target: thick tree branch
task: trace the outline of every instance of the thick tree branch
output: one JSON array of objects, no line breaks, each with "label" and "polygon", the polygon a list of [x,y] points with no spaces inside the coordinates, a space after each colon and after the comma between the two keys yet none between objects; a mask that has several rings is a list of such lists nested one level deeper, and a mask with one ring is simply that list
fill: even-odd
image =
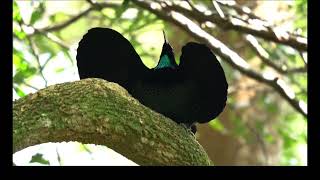
[{"label": "thick tree branch", "polygon": [[155,14],[160,18],[172,23],[179,27],[186,32],[199,41],[204,43],[208,45],[215,54],[219,56],[225,61],[233,67],[238,70],[242,73],[258,81],[266,84],[271,87],[279,93],[282,97],[288,101],[290,105],[304,116],[307,117],[307,112],[306,105],[303,101],[299,101],[290,87],[286,86],[284,82],[277,77],[265,77],[256,72],[252,70],[247,62],[243,59],[235,52],[230,49],[225,45],[209,34],[192,21],[186,17],[179,13],[172,11],[171,7],[167,6],[159,8],[153,8],[150,3],[144,1],[132,0],[136,5],[142,8],[146,9]]},{"label": "thick tree branch", "polygon": [[160,114],[155,112],[144,106],[129,95],[127,91],[115,83],[111,83],[101,79],[94,78],[54,85],[14,101],[13,106],[13,153],[30,146],[42,143],[51,142],[76,141],[88,144],[104,145],[121,154],[131,160],[140,165],[210,165],[210,160],[202,147],[196,140],[193,134],[186,129]]},{"label": "thick tree branch", "polygon": [[269,55],[267,51],[265,51],[263,47],[260,45],[258,41],[254,36],[250,35],[246,35],[246,37],[245,38],[251,48],[265,64],[271,67],[281,74],[300,73],[306,73],[307,71],[307,67],[301,67],[288,69],[288,67],[283,65],[284,66],[280,66],[275,63],[269,59]]},{"label": "thick tree branch", "polygon": [[212,0],[214,4],[214,2],[215,2],[221,5],[222,6],[235,10],[238,14],[245,15],[247,15],[249,18],[254,19],[258,19],[262,21],[266,21],[265,20],[257,16],[251,12],[251,11],[248,7],[242,6],[237,5],[234,1],[220,1]]},{"label": "thick tree branch", "polygon": [[[274,25],[271,24],[264,19],[252,13],[251,9],[248,8],[248,7],[236,4],[236,2],[232,1],[220,1],[212,0],[215,1],[219,4],[230,9],[234,10],[240,15],[244,15],[253,20],[258,20],[259,22],[259,23],[263,24],[268,28],[274,28]],[[286,32],[290,34],[290,35],[304,38],[306,38],[302,36],[302,35],[295,32]]]},{"label": "thick tree branch", "polygon": [[[261,38],[266,40],[290,46],[298,50],[303,51],[307,51],[307,39],[303,37],[299,36],[299,37],[293,35],[285,31],[281,31],[280,29],[269,26],[266,24],[260,23],[263,21],[259,20],[261,22],[257,24],[256,20],[251,20],[252,23],[248,23],[237,18],[235,18],[229,15],[225,17],[221,17],[220,15],[216,14],[207,15],[199,11],[190,10],[184,7],[171,3],[170,4],[166,3],[165,8],[163,5],[162,8],[168,12],[173,11],[179,12],[190,19],[195,19],[199,23],[207,22],[208,21],[217,25],[217,26],[226,30],[235,30],[235,31],[253,35]],[[137,2],[137,0],[132,1]],[[142,1],[139,2],[142,3]]]}]

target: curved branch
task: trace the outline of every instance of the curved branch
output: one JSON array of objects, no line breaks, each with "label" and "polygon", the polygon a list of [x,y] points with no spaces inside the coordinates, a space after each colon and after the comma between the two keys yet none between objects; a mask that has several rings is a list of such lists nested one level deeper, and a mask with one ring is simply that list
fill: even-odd
[{"label": "curved branch", "polygon": [[105,145],[140,165],[210,165],[210,160],[202,147],[196,140],[192,133],[164,116],[149,109],[130,96],[127,91],[116,84],[100,79],[93,78],[79,81],[53,85],[15,101],[13,105],[13,153],[30,146],[48,142],[78,141],[87,144]]},{"label": "curved branch", "polygon": [[299,73],[306,73],[307,71],[307,66],[303,67],[298,67],[290,69],[287,68],[287,66],[282,67],[278,65],[269,59],[269,55],[267,51],[260,45],[258,41],[254,36],[250,35],[246,35],[245,39],[248,43],[251,48],[265,64],[271,67],[278,72],[282,74]]},{"label": "curved branch", "polygon": [[151,7],[150,3],[142,1],[132,0],[136,5],[149,11],[155,14],[160,18],[172,23],[179,27],[197,40],[204,43],[208,45],[213,52],[233,67],[242,73],[250,77],[271,87],[275,90],[295,109],[305,117],[307,116],[307,112],[306,105],[303,101],[299,101],[295,96],[294,92],[290,88],[286,86],[284,82],[277,77],[267,78],[252,70],[247,62],[242,58],[235,52],[228,48],[228,47],[208,33],[200,28],[199,26],[189,19],[181,14],[171,11],[170,7],[162,7],[162,9],[156,9]]},{"label": "curved branch", "polygon": [[[252,10],[250,9],[246,6],[236,4],[234,1],[219,1],[213,0],[211,1],[215,1],[219,4],[227,8],[234,10],[239,14],[248,16],[248,18],[252,19],[257,20],[262,24],[263,24],[268,28],[274,28],[274,25],[272,25],[264,19],[252,13]],[[293,36],[300,37],[306,38],[301,35],[295,32],[286,32]]]},{"label": "curved branch", "polygon": [[[208,21],[218,25],[218,27],[228,30],[233,30],[247,34],[250,34],[267,40],[286,45],[290,46],[295,49],[302,51],[307,51],[307,39],[300,36],[298,37],[284,31],[279,31],[279,29],[269,26],[265,24],[257,23],[253,23],[249,24],[245,22],[231,16],[225,17],[221,17],[220,15],[214,14],[210,15],[206,15],[199,11],[192,11],[188,9],[178,5],[171,3],[169,6],[168,2],[165,7],[161,7],[168,12],[174,11],[178,12],[182,14],[190,19],[194,19],[200,23]],[[132,0],[136,3],[138,1]],[[140,1],[139,3],[145,3]]]},{"label": "curved branch", "polygon": [[266,21],[265,20],[259,17],[252,13],[251,14],[251,10],[247,7],[245,6],[241,6],[237,4],[233,1],[227,2],[229,1],[220,1],[212,0],[212,1],[217,3],[223,6],[234,10],[239,14],[244,14],[248,16],[249,18],[254,19],[258,19],[262,21]]}]

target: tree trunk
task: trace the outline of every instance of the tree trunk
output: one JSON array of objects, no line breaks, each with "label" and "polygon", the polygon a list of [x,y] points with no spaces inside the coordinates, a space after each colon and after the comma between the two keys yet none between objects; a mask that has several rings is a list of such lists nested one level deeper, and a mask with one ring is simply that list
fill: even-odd
[{"label": "tree trunk", "polygon": [[149,109],[130,96],[126,90],[116,84],[99,79],[92,78],[79,81],[54,85],[14,101],[13,106],[13,151],[16,152],[30,146],[42,143],[51,142],[76,141],[88,144],[104,145],[112,149],[140,165],[210,165],[210,161],[205,151],[189,131],[164,116]]}]

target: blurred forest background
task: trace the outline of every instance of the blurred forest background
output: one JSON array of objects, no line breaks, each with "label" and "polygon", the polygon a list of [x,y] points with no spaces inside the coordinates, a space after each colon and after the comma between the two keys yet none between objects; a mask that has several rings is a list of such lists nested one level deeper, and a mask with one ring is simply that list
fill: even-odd
[{"label": "blurred forest background", "polygon": [[[181,47],[189,41],[195,41],[207,44],[217,56],[225,71],[229,85],[229,92],[227,105],[224,111],[219,117],[207,124],[198,125],[197,139],[204,148],[215,165],[307,165],[307,4],[307,0],[285,1],[252,1],[238,0],[234,1],[194,0],[185,1],[181,0],[145,1],[129,0],[94,0],[47,1],[15,0],[13,4],[13,100],[22,97],[51,85],[64,82],[79,80],[76,64],[76,51],[79,41],[88,29],[95,27],[109,27],[115,29],[125,36],[132,44],[146,65],[151,68],[156,65],[160,55],[163,41],[162,29],[166,32],[167,40],[173,46],[177,61],[179,60]],[[61,150],[62,146],[66,147],[65,143],[53,149],[58,155],[60,165],[66,165],[70,160],[68,153],[83,152],[93,156],[91,146],[79,144],[71,146],[77,150]],[[13,157],[17,165],[27,165],[34,154],[22,155],[18,152]],[[80,160],[79,156],[73,160]],[[55,164],[52,159],[51,165]]]}]

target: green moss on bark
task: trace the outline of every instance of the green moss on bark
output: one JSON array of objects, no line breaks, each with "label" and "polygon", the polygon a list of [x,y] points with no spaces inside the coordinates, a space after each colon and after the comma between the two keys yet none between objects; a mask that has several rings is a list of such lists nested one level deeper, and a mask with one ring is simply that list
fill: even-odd
[{"label": "green moss on bark", "polygon": [[14,102],[13,107],[13,148],[15,152],[30,146],[47,142],[80,141],[78,142],[104,145],[109,147],[140,165],[209,165],[210,163],[208,156],[200,145],[190,133],[185,129],[166,117],[149,109],[130,96],[123,88],[116,84],[99,79],[92,78],[79,81],[54,85],[22,98]]}]

